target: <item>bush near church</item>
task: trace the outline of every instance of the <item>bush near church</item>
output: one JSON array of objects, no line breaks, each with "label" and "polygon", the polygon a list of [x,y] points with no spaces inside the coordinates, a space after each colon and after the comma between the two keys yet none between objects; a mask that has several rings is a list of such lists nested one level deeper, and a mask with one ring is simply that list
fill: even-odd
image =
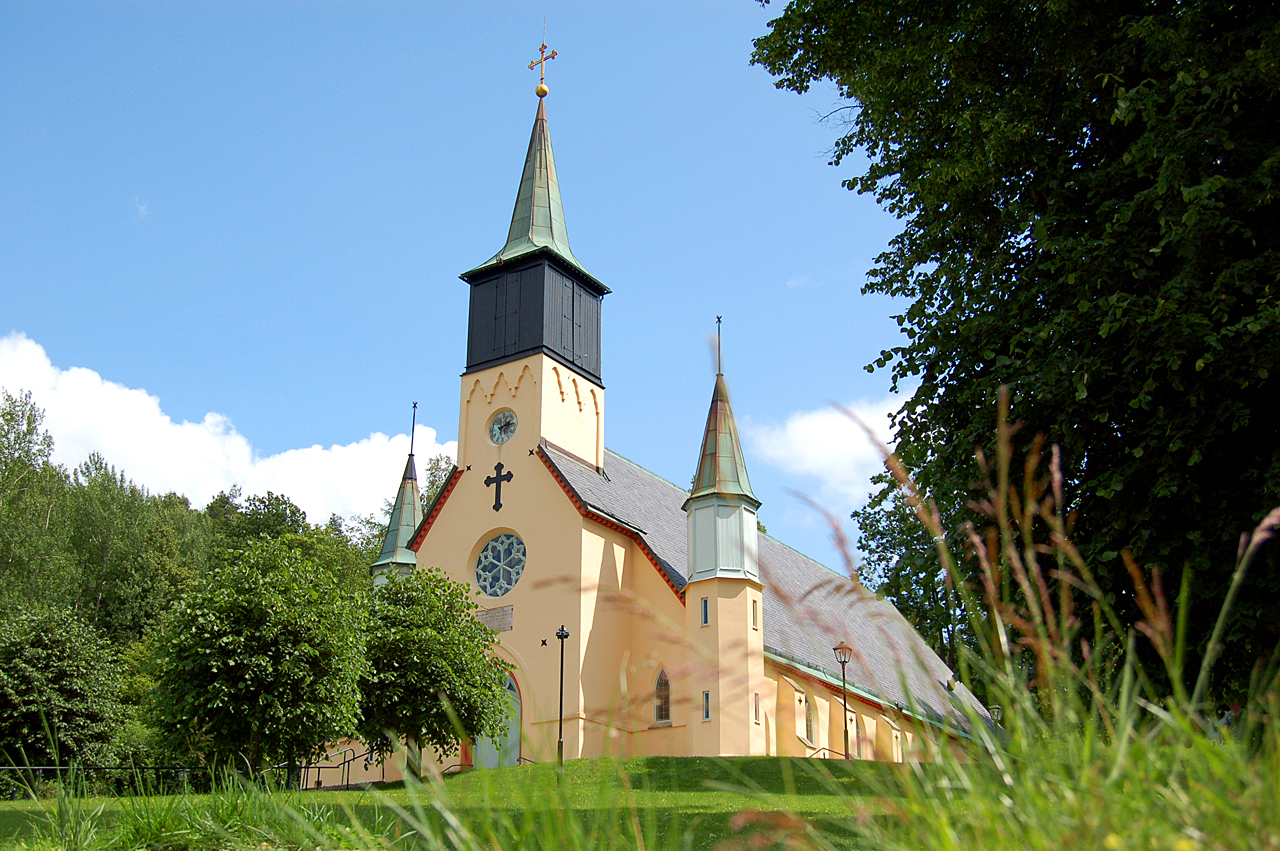
[{"label": "bush near church", "polygon": [[363,709],[360,736],[377,758],[384,758],[394,751],[397,737],[435,750],[440,759],[457,753],[459,737],[454,718],[461,727],[465,738],[495,738],[506,732],[505,706],[506,664],[491,654],[496,635],[472,615],[478,607],[465,584],[452,581],[437,568],[413,570],[408,576],[390,575],[387,582],[374,588],[367,642],[369,667],[361,683]]},{"label": "bush near church", "polygon": [[254,771],[273,764],[300,762],[322,751],[323,745],[354,732],[359,704],[358,682],[363,669],[362,598],[339,593],[338,579],[303,556],[288,534],[280,539],[261,538],[223,555],[224,563],[198,582],[173,609],[158,642],[157,716],[168,738],[185,740],[192,751],[212,762]]},{"label": "bush near church", "polygon": [[114,758],[112,745],[125,715],[119,702],[120,678],[114,657],[102,636],[72,612],[41,607],[11,615],[0,623],[0,764],[15,765],[101,764]]}]

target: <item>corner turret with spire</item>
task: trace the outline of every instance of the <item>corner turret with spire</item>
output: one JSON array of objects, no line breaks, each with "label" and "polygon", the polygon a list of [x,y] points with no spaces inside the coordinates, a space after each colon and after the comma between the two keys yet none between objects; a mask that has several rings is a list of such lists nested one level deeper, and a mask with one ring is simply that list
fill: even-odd
[{"label": "corner turret with spire", "polygon": [[757,513],[760,503],[751,489],[742,448],[738,435],[720,362],[719,347],[719,317],[717,317],[717,373],[697,469],[690,494],[683,507],[688,517],[688,575],[691,582],[718,576],[745,578],[759,582],[757,558],[758,542]]},{"label": "corner turret with spire", "polygon": [[422,508],[419,495],[413,447],[417,403],[413,402],[413,422],[410,433],[410,449],[403,475],[389,518],[387,529],[379,556],[370,568],[374,585],[385,583],[390,573],[407,574],[416,567],[416,555],[412,548],[413,537],[422,519]]},{"label": "corner turret with spire", "polygon": [[730,677],[712,677],[703,693],[703,723],[688,725],[691,752],[730,755],[757,755],[768,751],[763,726],[745,719],[760,720],[760,696],[767,693],[764,668],[764,590],[759,576],[757,511],[760,505],[751,488],[719,355],[719,317],[717,317],[717,374],[693,487],[683,506],[687,519],[687,583],[684,589],[687,634],[697,657],[710,660],[745,659],[745,667]]}]

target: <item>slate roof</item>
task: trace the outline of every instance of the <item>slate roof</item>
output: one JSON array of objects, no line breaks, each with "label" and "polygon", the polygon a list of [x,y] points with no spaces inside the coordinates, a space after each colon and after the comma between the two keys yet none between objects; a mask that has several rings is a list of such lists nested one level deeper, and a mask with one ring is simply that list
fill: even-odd
[{"label": "slate roof", "polygon": [[[843,639],[856,650],[846,670],[851,695],[860,694],[886,706],[895,705],[922,718],[967,729],[966,704],[984,718],[988,714],[963,684],[946,689],[954,675],[890,602],[878,600],[858,584],[764,534],[759,535],[760,574],[764,586],[764,641],[767,654],[838,685],[841,672],[831,649]],[[655,554],[668,580],[679,590],[686,585],[687,552],[686,491],[608,449],[603,470],[544,442],[541,452],[587,507],[635,531]]]}]

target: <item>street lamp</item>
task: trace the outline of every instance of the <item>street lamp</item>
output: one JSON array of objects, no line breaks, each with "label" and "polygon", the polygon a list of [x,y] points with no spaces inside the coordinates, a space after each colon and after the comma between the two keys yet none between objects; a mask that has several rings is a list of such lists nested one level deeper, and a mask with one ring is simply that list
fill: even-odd
[{"label": "street lamp", "polygon": [[564,675],[564,641],[569,638],[570,634],[563,624],[554,635],[560,642],[560,674],[559,697],[559,734],[557,764],[558,775],[562,777],[563,763],[563,697]]},{"label": "street lamp", "polygon": [[852,659],[853,649],[843,641],[833,649],[837,662],[841,665],[843,716],[844,724],[844,756],[845,760],[850,760],[849,745],[848,718],[847,702],[846,669],[848,662]]}]

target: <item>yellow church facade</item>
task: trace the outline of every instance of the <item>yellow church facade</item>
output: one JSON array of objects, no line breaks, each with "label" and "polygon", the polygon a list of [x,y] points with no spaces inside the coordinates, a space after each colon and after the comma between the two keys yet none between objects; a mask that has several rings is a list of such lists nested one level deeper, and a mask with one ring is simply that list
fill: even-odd
[{"label": "yellow church facade", "polygon": [[[608,288],[584,270],[568,245],[542,89],[507,242],[494,258],[461,276],[471,287],[467,360],[461,382],[457,464],[441,492],[424,512],[419,508],[411,456],[373,579],[388,571],[433,567],[475,590],[479,618],[496,633],[494,653],[513,665],[508,691],[510,731],[504,741],[464,743],[461,754],[438,768],[477,767],[555,760],[562,731],[564,759],[610,755],[727,756],[766,755],[894,760],[931,759],[940,747],[953,747],[984,709],[889,603],[757,530],[757,508],[723,376],[716,375],[705,432],[669,437],[689,444],[693,486],[680,488],[605,448],[605,391],[600,376],[600,311]],[[355,780],[396,779],[397,765],[358,771]],[[845,670],[837,662],[836,647],[848,648]]]}]

